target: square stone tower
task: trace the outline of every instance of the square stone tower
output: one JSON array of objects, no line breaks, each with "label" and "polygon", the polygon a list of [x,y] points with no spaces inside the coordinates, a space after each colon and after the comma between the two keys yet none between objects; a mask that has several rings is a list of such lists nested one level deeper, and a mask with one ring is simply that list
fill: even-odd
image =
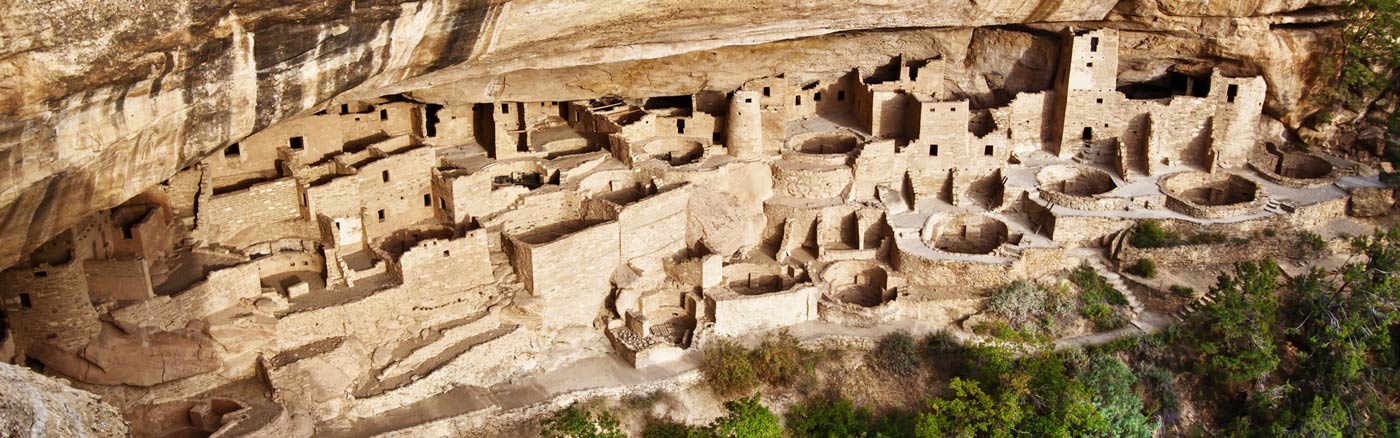
[{"label": "square stone tower", "polygon": [[1115,114],[1121,95],[1115,91],[1117,79],[1119,37],[1114,29],[1078,30],[1071,28],[1066,31],[1065,45],[1061,54],[1061,64],[1055,88],[1056,96],[1055,112],[1058,122],[1058,148],[1055,152],[1063,158],[1073,157],[1086,147],[1092,147],[1094,143],[1111,139],[1119,129]]}]

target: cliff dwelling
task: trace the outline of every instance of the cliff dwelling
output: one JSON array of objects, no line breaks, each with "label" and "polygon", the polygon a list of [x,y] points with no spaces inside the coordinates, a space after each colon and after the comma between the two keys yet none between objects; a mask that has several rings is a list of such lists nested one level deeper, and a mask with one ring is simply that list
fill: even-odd
[{"label": "cliff dwelling", "polygon": [[[6,258],[0,277],[0,361],[66,380],[116,409],[135,436],[508,436],[540,432],[518,425],[581,400],[692,387],[716,345],[759,345],[767,334],[782,333],[815,345],[870,349],[878,335],[897,330],[940,332],[969,344],[998,339],[994,310],[981,304],[1018,279],[1070,294],[1077,274],[1096,276],[1123,299],[1104,308],[1121,321],[1111,329],[1080,321],[1070,334],[1040,339],[1055,349],[1160,332],[1201,305],[1218,270],[1278,240],[1263,230],[1303,230],[1337,240],[1368,234],[1392,214],[1394,192],[1364,159],[1308,146],[1282,126],[1298,89],[1274,88],[1277,65],[1181,62],[1181,55],[1143,52],[1153,33],[1099,21],[1113,6],[1088,6],[1091,20],[1062,9],[1029,25],[939,31],[888,30],[839,36],[794,33],[746,48],[727,44],[636,56],[623,49],[506,58],[520,37],[508,28],[529,2],[482,2],[483,28],[452,42],[421,31],[390,31],[372,42],[358,23],[287,32],[285,38],[364,44],[426,44],[417,50],[362,57],[389,73],[455,50],[498,56],[439,58],[436,68],[470,68],[470,75],[446,76],[416,66],[411,74],[366,76],[359,60],[341,66],[334,94],[297,83],[289,75],[320,75],[308,66],[293,74],[264,64],[334,49],[257,43],[235,20],[218,25],[235,55],[216,72],[257,90],[253,99],[203,96],[193,80],[134,84],[159,102],[170,87],[186,87],[183,108],[235,128],[213,131],[186,121],[178,136],[156,136],[93,163],[134,160],[82,185],[26,172],[57,159],[25,149],[0,149],[7,212],[30,211],[40,224],[15,228],[5,219]],[[429,6],[334,2],[399,16],[394,27],[433,17]],[[45,134],[72,145],[119,141],[127,132],[93,128],[81,140],[59,127]],[[699,425],[701,402],[678,395],[666,418]],[[1140,246],[1145,222],[1186,237],[1158,247]],[[564,33],[556,22],[531,21],[562,39],[608,38],[608,33]],[[64,109],[70,120],[121,118],[113,114]],[[1150,258],[1163,273],[1154,280],[1129,268]],[[0,122],[0,138],[41,142]],[[44,191],[86,191],[65,205]],[[306,102],[301,107],[271,108],[268,99]],[[204,111],[204,104],[254,110]]]}]

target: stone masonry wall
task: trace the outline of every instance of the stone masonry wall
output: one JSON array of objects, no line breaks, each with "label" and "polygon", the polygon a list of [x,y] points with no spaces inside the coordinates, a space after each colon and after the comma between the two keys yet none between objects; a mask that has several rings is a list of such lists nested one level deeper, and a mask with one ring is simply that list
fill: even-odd
[{"label": "stone masonry wall", "polygon": [[0,299],[15,335],[17,351],[22,353],[28,345],[43,342],[70,352],[77,351],[94,339],[100,330],[98,316],[89,300],[87,283],[81,260],[59,266],[42,265],[35,268],[16,268],[0,273]]}]

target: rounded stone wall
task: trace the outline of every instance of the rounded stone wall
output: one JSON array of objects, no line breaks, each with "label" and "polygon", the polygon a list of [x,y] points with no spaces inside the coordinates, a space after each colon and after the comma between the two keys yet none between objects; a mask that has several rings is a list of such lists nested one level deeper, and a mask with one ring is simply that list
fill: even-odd
[{"label": "rounded stone wall", "polygon": [[859,138],[854,134],[842,132],[824,132],[822,133],[810,133],[793,136],[788,142],[789,148],[797,152],[808,154],[847,154],[855,150],[859,142]]},{"label": "rounded stone wall", "polygon": [[642,150],[648,156],[668,163],[673,166],[678,166],[698,162],[704,155],[704,144],[697,140],[685,138],[660,138],[647,143]]},{"label": "rounded stone wall", "polygon": [[1113,179],[1108,173],[1101,170],[1085,166],[1059,165],[1053,165],[1041,170],[1036,176],[1042,192],[1054,192],[1070,196],[1089,197],[1109,192],[1116,188],[1116,184]]},{"label": "rounded stone wall", "polygon": [[1124,199],[1100,196],[1117,189],[1117,184],[1107,172],[1091,167],[1075,165],[1052,165],[1040,171],[1037,175],[1040,196],[1045,199],[1058,205],[1081,210],[1121,210],[1124,205]]},{"label": "rounded stone wall", "polygon": [[1159,182],[1160,189],[1167,197],[1167,207],[1180,213],[1199,218],[1216,219],[1236,216],[1253,213],[1262,207],[1265,201],[1263,192],[1257,183],[1241,176],[1229,173],[1184,172],[1168,176]]},{"label": "rounded stone wall", "polygon": [[889,272],[877,262],[857,260],[835,262],[822,271],[821,280],[830,286],[828,296],[834,301],[866,307],[875,307],[887,302],[894,297],[889,284]]},{"label": "rounded stone wall", "polygon": [[931,248],[946,252],[964,254],[989,254],[1008,241],[1008,227],[1004,222],[991,217],[973,214],[935,214],[928,219],[921,232],[922,239]]},{"label": "rounded stone wall", "polygon": [[1321,157],[1315,155],[1300,153],[1286,153],[1281,155],[1265,154],[1255,157],[1249,162],[1250,167],[1257,171],[1264,178],[1281,185],[1300,188],[1310,188],[1330,184],[1336,180],[1332,163]]}]

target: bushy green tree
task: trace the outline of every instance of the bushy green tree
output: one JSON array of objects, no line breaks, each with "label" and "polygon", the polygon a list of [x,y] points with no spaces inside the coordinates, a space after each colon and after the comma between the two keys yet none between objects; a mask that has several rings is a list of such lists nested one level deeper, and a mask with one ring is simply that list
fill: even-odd
[{"label": "bushy green tree", "polygon": [[915,436],[922,438],[936,438],[951,437],[964,438],[987,437],[997,438],[1013,436],[1012,432],[1025,414],[1021,409],[1022,401],[1015,392],[1007,392],[997,395],[987,394],[977,381],[953,378],[948,388],[953,392],[953,397],[934,399],[929,405],[929,413],[920,416],[916,423]]},{"label": "bushy green tree", "polygon": [[1275,322],[1277,318],[1278,302],[1275,293],[1278,288],[1281,270],[1271,258],[1258,263],[1246,262],[1235,264],[1234,273],[1221,275],[1211,289],[1217,298],[1215,302],[1206,305],[1197,315],[1199,330],[1197,338],[1203,362],[1208,373],[1220,383],[1236,388],[1261,381],[1279,365],[1279,358],[1276,351]]},{"label": "bushy green tree", "polygon": [[1079,375],[1081,382],[1092,391],[1091,400],[1106,422],[1107,435],[1115,437],[1135,437],[1150,438],[1156,429],[1156,424],[1149,421],[1142,411],[1142,400],[1132,388],[1137,379],[1130,368],[1120,360],[1106,354],[1100,354],[1093,357],[1087,369]]},{"label": "bushy green tree", "polygon": [[783,429],[777,416],[757,401],[759,396],[756,395],[724,403],[728,414],[715,420],[709,429],[711,436],[718,438],[779,438],[783,436]]},{"label": "bushy green tree", "polygon": [[874,417],[868,408],[856,406],[849,400],[842,397],[832,395],[811,399],[790,408],[785,415],[787,429],[792,437],[799,438],[871,437]]}]

